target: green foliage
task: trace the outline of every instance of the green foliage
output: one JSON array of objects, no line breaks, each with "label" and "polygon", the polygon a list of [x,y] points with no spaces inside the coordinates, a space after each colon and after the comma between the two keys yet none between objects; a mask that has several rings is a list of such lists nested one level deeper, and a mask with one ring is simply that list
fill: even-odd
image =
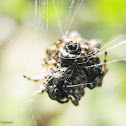
[{"label": "green foliage", "polygon": [[34,10],[33,11],[34,6],[34,2],[33,4],[30,0],[4,0],[2,1],[1,2],[1,6],[2,10],[1,8],[2,13],[7,15],[11,16],[20,21],[22,20],[22,21],[29,17],[32,13]]},{"label": "green foliage", "polygon": [[98,0],[93,4],[95,4],[94,6],[97,11],[98,17],[99,15],[99,20],[100,20],[109,25],[116,27],[121,25],[121,24],[124,20],[125,19],[126,21],[125,14],[126,16],[124,9],[125,11],[126,5],[126,1],[124,0]]}]

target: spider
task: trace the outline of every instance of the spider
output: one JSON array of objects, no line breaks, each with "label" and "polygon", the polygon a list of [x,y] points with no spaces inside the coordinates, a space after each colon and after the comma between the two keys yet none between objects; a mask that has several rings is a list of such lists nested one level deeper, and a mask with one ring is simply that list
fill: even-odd
[{"label": "spider", "polygon": [[62,39],[57,41],[50,46],[46,51],[46,56],[43,61],[44,61],[43,67],[47,68],[48,74],[43,78],[45,79],[32,79],[26,76],[24,76],[26,79],[36,81],[42,81],[42,84],[39,90],[34,93],[35,94],[40,94],[46,91],[51,99],[54,100],[58,101],[60,103],[66,103],[70,101],[77,107],[82,96],[84,96],[84,90],[86,87],[90,89],[93,89],[98,86],[101,86],[103,78],[107,71],[106,64],[107,56],[107,52],[105,51],[104,63],[101,63],[101,62],[98,55],[99,53],[100,45],[100,41],[98,40],[92,40],[88,41],[81,37],[78,32],[74,31],[67,37],[65,35]]}]

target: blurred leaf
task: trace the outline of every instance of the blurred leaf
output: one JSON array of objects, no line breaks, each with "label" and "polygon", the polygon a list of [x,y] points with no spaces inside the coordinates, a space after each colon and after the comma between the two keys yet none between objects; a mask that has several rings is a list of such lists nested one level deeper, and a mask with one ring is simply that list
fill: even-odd
[{"label": "blurred leaf", "polygon": [[5,0],[7,1],[2,1],[1,3],[2,9],[2,13],[6,14],[15,18],[20,21],[20,20],[24,20],[25,19],[29,16],[32,11],[34,7],[34,6],[33,2],[32,2],[28,0]]}]

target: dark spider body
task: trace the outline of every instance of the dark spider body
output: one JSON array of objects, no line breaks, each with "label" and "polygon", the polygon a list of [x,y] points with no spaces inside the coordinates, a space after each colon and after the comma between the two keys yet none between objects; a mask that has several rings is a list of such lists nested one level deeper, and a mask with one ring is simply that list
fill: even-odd
[{"label": "dark spider body", "polygon": [[65,37],[61,40],[58,41],[51,46],[46,52],[46,57],[44,60],[44,66],[51,72],[45,78],[45,80],[41,89],[36,94],[41,93],[46,90],[50,98],[59,102],[60,103],[67,103],[70,99],[75,106],[79,105],[79,101],[84,94],[84,90],[86,86],[90,89],[93,89],[98,86],[101,86],[103,78],[107,71],[106,66],[107,51],[106,53],[105,51],[105,59],[103,65],[101,62],[98,55],[99,50],[100,46],[100,42],[97,40],[92,40],[88,41],[80,37],[80,35],[76,32],[72,32],[70,36],[69,37]]}]

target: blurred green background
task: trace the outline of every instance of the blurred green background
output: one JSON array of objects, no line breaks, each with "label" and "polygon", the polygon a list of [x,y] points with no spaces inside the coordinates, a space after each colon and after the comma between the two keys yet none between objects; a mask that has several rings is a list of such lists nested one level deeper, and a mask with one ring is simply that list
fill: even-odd
[{"label": "blurred green background", "polygon": [[[82,4],[80,8],[76,8],[79,0],[75,0],[70,15],[70,8],[73,1],[63,0],[51,0],[47,2],[47,0],[37,0],[37,8],[35,8],[35,0],[1,0],[0,3],[0,126],[5,122],[13,122],[5,125],[20,126],[84,126],[126,126],[126,62],[121,60],[126,58],[126,44],[117,47],[108,51],[108,62],[115,60],[119,60],[118,62],[114,62],[107,65],[108,69],[108,72],[104,78],[103,85],[101,88],[97,88],[93,90],[86,89],[86,95],[82,98],[78,107],[73,106],[71,102],[63,105],[49,99],[46,92],[41,95],[32,97],[32,94],[38,89],[40,83],[36,83],[25,80],[21,75],[26,75],[30,77],[35,77],[39,75],[43,75],[44,72],[41,65],[42,59],[45,55],[46,48],[55,41],[62,37],[61,30],[62,28],[65,35],[66,30],[65,28],[68,24],[69,32],[76,30],[81,34],[81,36],[87,39],[98,39],[102,40],[102,47],[113,40],[120,35],[126,35],[126,0],[85,0]],[[102,52],[126,40],[125,36],[121,37],[100,51]],[[58,19],[61,23],[59,28],[58,23]],[[102,61],[104,55],[100,55]],[[72,20],[72,17],[75,13],[76,15]]]}]

